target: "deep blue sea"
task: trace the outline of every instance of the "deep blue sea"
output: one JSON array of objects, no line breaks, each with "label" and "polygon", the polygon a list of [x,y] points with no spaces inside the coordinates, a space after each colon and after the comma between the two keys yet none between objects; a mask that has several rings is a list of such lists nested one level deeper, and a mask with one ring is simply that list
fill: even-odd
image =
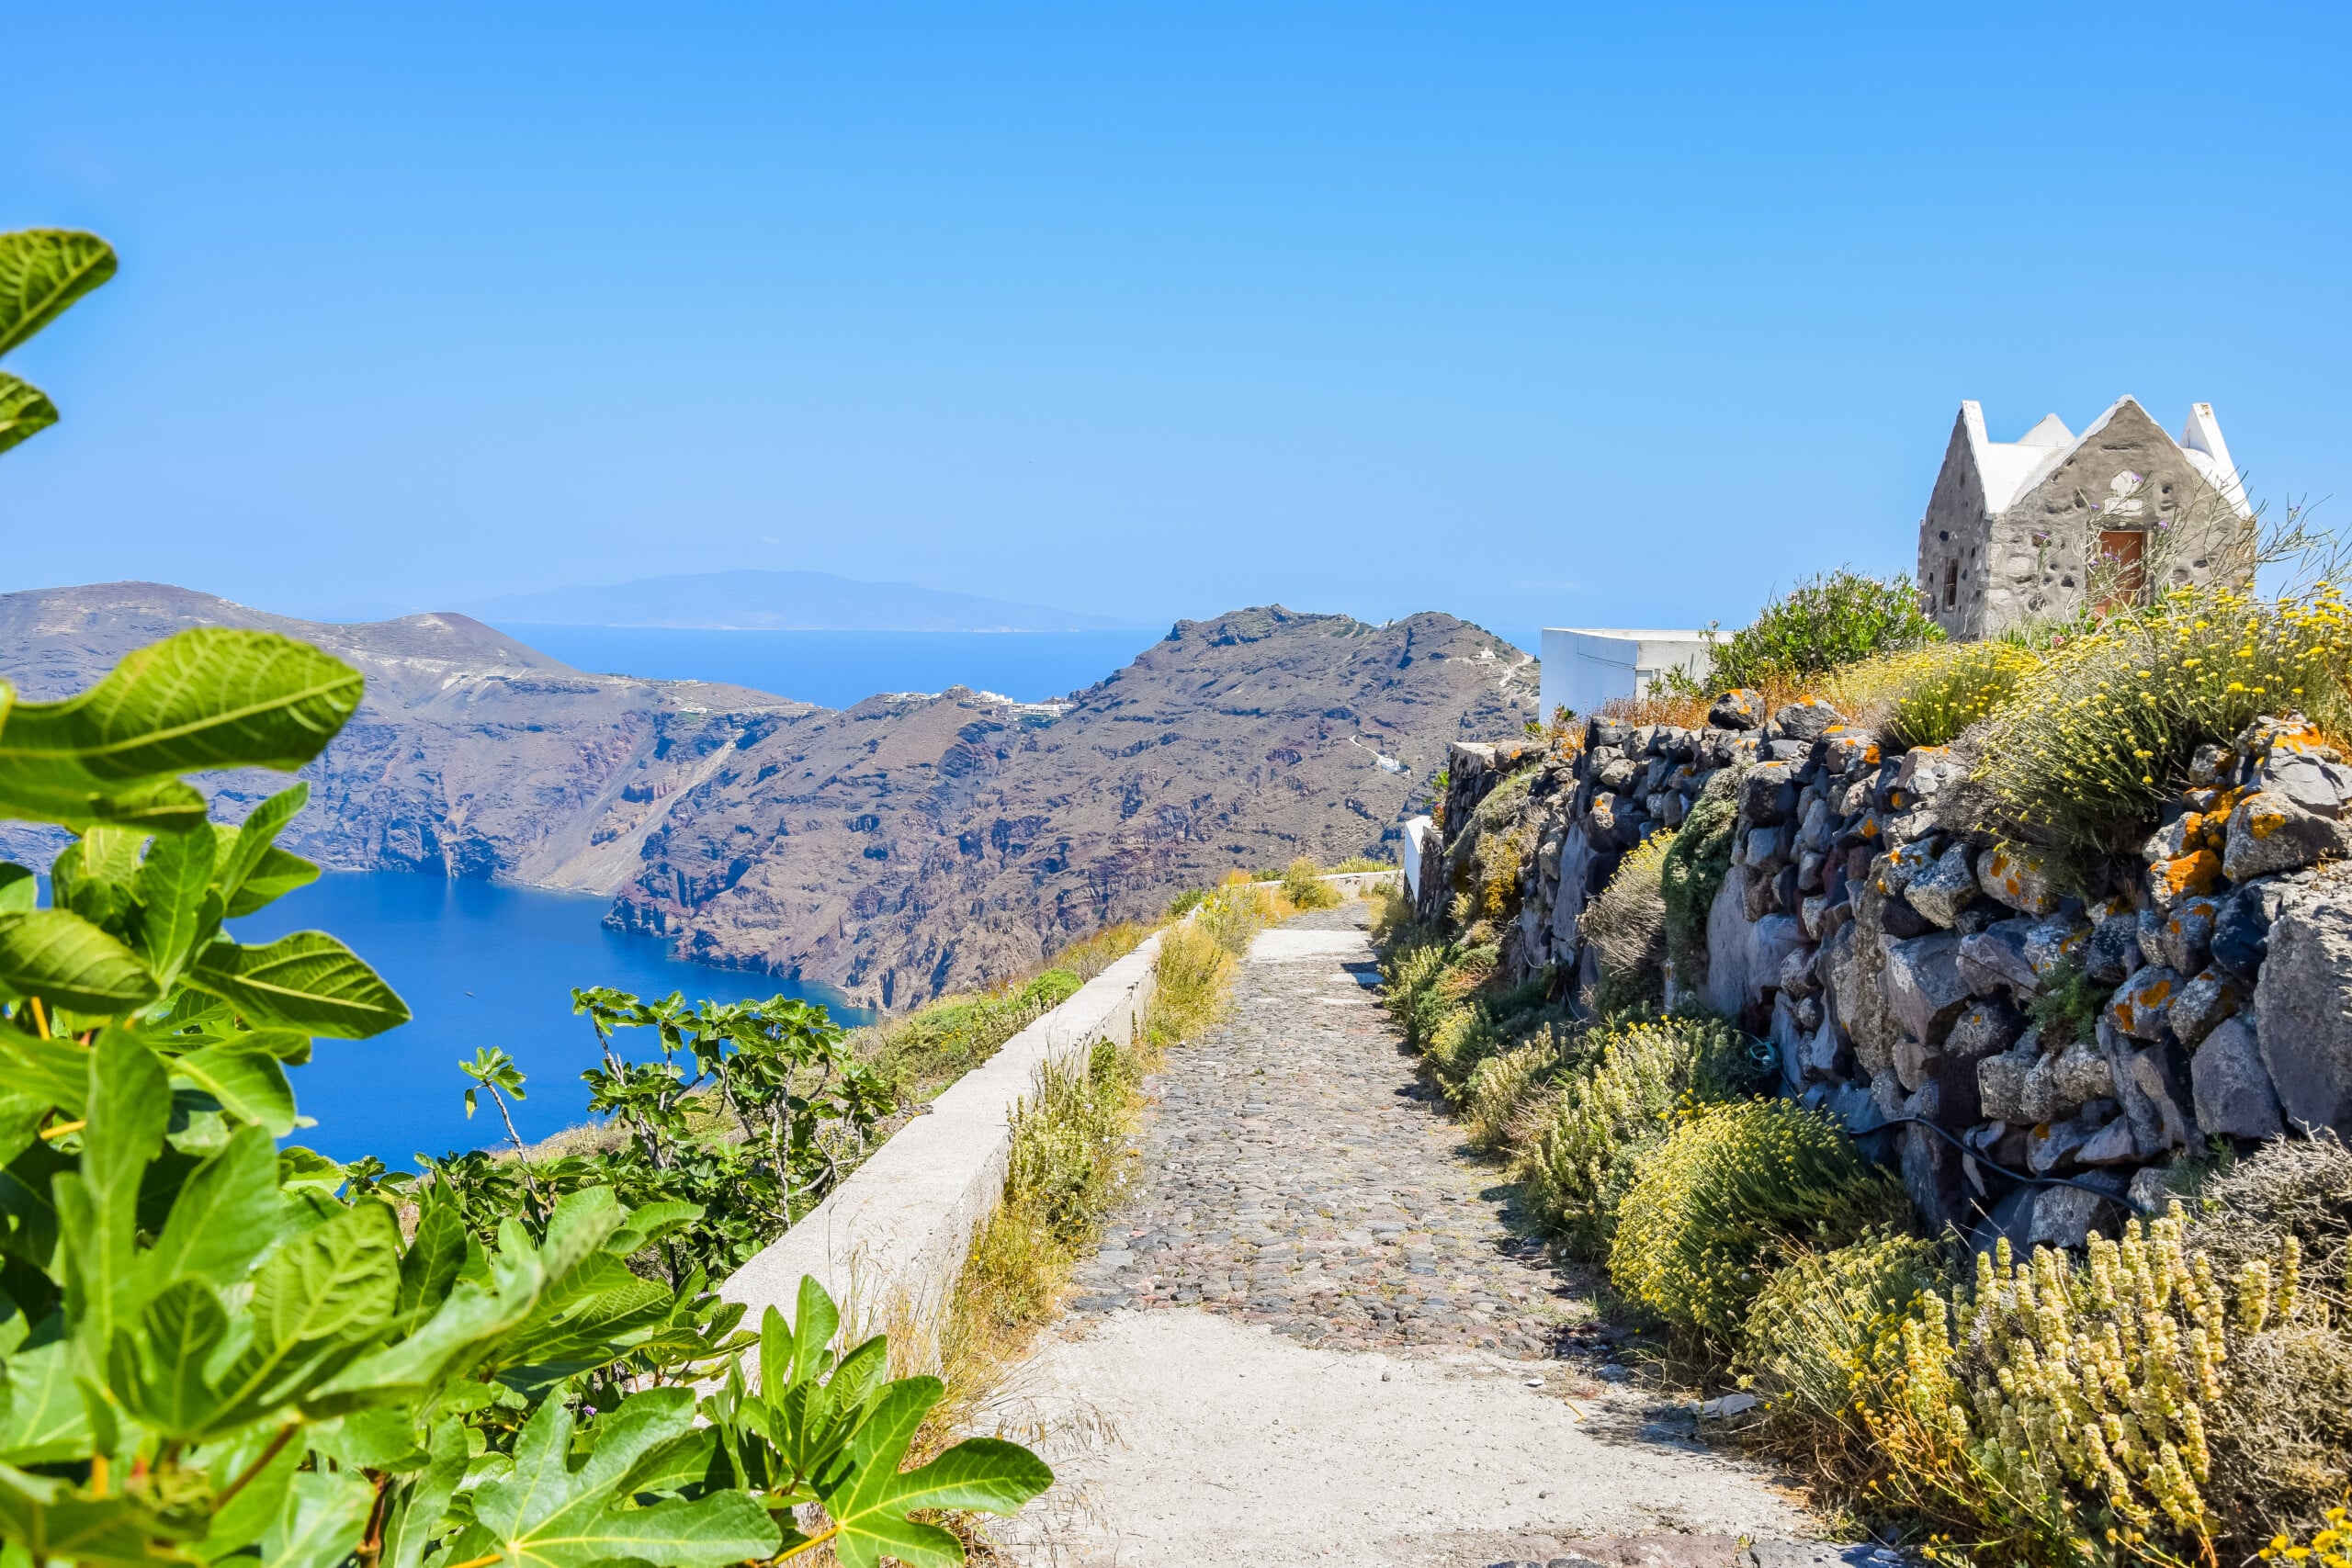
[{"label": "deep blue sea", "polygon": [[514,1108],[522,1136],[532,1141],[585,1119],[586,1089],[577,1075],[599,1060],[593,1028],[571,1011],[570,988],[602,984],[655,998],[681,989],[689,1000],[734,1000],[785,993],[829,1003],[844,1024],[865,1022],[871,1014],[838,1006],[838,997],[765,976],[675,961],[658,939],[623,934],[602,926],[606,898],[390,872],[332,873],[232,927],[243,942],[263,942],[294,930],[323,929],[342,939],[385,976],[413,1010],[413,1022],[368,1041],[318,1040],[311,1065],[291,1070],[299,1108],[320,1123],[294,1136],[338,1159],[371,1154],[403,1170],[419,1151],[436,1154],[503,1142],[503,1129],[487,1098],[469,1122],[461,1103],[467,1082],[455,1065],[484,1044],[505,1048],[528,1076],[525,1100]]},{"label": "deep blue sea", "polygon": [[1162,634],[1150,629],[1047,633],[775,632],[502,624],[498,629],[583,671],[652,678],[729,682],[833,708],[843,708],[877,693],[905,691],[936,693],[956,683],[1024,701],[1045,701],[1088,686],[1123,667]]}]

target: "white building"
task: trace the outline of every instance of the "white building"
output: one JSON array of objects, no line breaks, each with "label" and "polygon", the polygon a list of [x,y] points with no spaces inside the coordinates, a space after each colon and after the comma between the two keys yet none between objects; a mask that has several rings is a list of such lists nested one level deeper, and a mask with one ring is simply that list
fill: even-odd
[{"label": "white building", "polygon": [[1546,628],[1541,634],[1541,716],[1547,724],[1562,705],[1579,716],[1593,715],[1611,698],[1638,696],[1668,670],[1679,670],[1695,681],[1703,681],[1711,668],[1712,648],[1704,632],[1690,630]]}]

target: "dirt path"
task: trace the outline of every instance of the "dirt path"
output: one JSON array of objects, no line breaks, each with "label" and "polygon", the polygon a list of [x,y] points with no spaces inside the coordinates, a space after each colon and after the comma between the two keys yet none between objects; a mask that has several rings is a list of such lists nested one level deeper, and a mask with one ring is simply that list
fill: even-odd
[{"label": "dirt path", "polygon": [[1063,1565],[1349,1563],[1477,1567],[1497,1562],[1798,1563],[1838,1561],[1838,1549],[1741,1543],[1802,1540],[1808,1521],[1762,1474],[1697,1444],[1690,1415],[1638,1391],[1581,1292],[1548,1267],[1535,1240],[1515,1233],[1498,1170],[1465,1153],[1377,1007],[1364,905],[1302,916],[1258,940],[1241,971],[1230,1023],[1173,1054],[1157,1080],[1139,1193],[1078,1277],[1081,1292],[1023,1382],[1036,1413],[1066,1434],[1047,1447],[1060,1483],[1004,1534],[1016,1562]]}]

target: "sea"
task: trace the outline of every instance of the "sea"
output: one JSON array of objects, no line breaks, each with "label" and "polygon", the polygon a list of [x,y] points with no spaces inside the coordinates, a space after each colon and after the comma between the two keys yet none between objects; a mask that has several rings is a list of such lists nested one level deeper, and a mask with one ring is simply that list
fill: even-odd
[{"label": "sea", "polygon": [[502,623],[498,629],[582,671],[662,679],[726,682],[838,710],[879,693],[938,693],[956,683],[1029,703],[1056,698],[1093,684],[1125,665],[1162,634],[1149,628],[1054,633],[727,631]]},{"label": "sea", "polygon": [[[607,898],[398,872],[332,873],[231,925],[239,941],[254,943],[306,928],[331,931],[378,970],[412,1009],[413,1021],[365,1041],[317,1040],[311,1063],[290,1072],[300,1111],[319,1123],[294,1137],[337,1160],[374,1155],[397,1170],[414,1168],[414,1157],[503,1143],[505,1129],[486,1097],[469,1120],[458,1063],[487,1045],[504,1049],[527,1075],[523,1099],[511,1106],[521,1137],[531,1142],[586,1120],[587,1089],[578,1075],[601,1061],[592,1024],[571,1012],[571,988],[602,985],[655,998],[680,990],[689,1001],[760,998],[783,994],[822,1003],[846,1027],[872,1021],[873,1013],[849,1006],[827,988],[677,960],[660,939],[614,931],[602,924]],[[624,1032],[617,1040],[633,1057],[650,1058],[659,1045]]]},{"label": "sea", "polygon": [[[820,1002],[850,1027],[872,1019],[825,988],[677,960],[662,940],[605,928],[607,898],[396,872],[331,874],[232,926],[240,941],[261,942],[302,928],[332,931],[378,969],[410,1005],[414,1021],[371,1041],[318,1041],[312,1063],[292,1073],[300,1108],[319,1123],[296,1136],[338,1160],[373,1154],[396,1169],[413,1168],[414,1156],[500,1144],[505,1130],[485,1097],[469,1120],[457,1064],[485,1045],[505,1049],[527,1075],[524,1098],[512,1106],[521,1137],[531,1142],[584,1120],[587,1091],[578,1075],[600,1060],[591,1024],[571,1012],[571,989],[601,984],[652,998],[681,990],[690,1001],[795,996]],[[1156,637],[1150,630],[1033,633],[749,632],[509,625],[500,629],[568,663],[591,671],[728,682],[842,709],[880,692],[937,692],[957,683],[1023,701],[1042,701],[1089,686],[1125,664]]]}]

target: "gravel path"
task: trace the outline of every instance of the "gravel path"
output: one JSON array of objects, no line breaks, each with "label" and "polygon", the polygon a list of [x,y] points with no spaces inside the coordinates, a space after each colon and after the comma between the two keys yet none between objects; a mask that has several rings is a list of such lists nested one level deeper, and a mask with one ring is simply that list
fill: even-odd
[{"label": "gravel path", "polygon": [[[1155,1080],[1137,1194],[1079,1275],[1069,1314],[1023,1377],[1017,1401],[1046,1428],[1058,1485],[1003,1534],[1016,1562],[1062,1565],[1327,1563],[1476,1565],[1557,1560],[1716,1565],[1755,1562],[1739,1539],[1801,1536],[1803,1514],[1760,1475],[1693,1441],[1693,1418],[1634,1386],[1584,1289],[1551,1268],[1537,1239],[1517,1229],[1498,1168],[1468,1154],[1378,1006],[1364,904],[1304,915],[1258,939],[1242,967],[1228,1023],[1171,1054]],[[1799,1548],[1767,1563],[1836,1561],[1835,1549]]]}]

